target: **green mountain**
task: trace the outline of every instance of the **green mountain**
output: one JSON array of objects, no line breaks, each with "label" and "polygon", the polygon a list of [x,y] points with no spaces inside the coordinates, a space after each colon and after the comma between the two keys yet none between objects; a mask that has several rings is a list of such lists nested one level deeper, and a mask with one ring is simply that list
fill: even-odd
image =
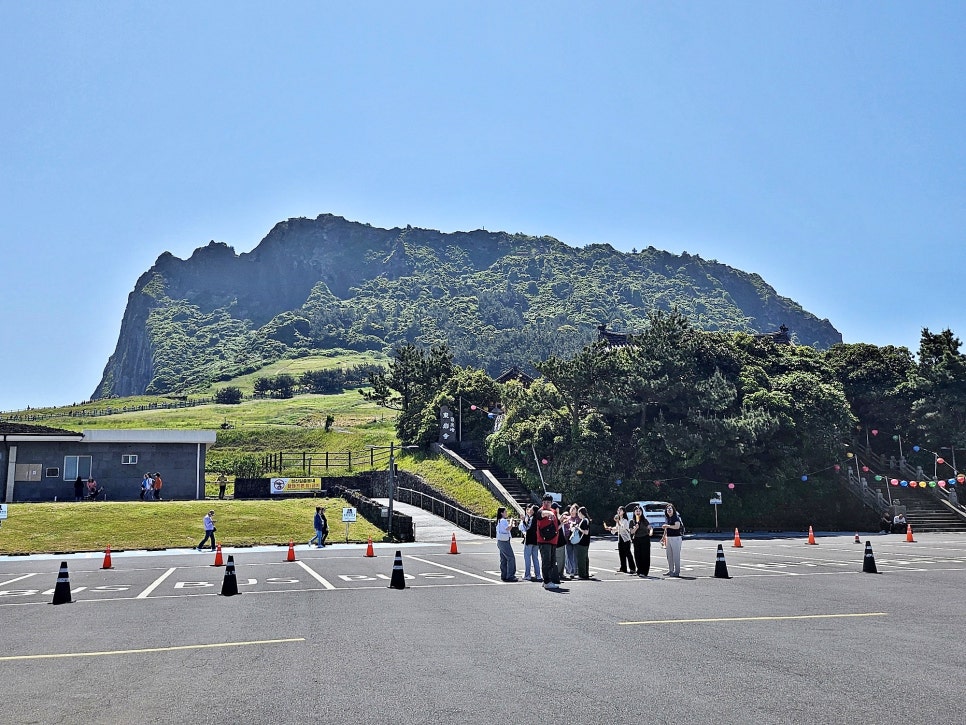
[{"label": "green mountain", "polygon": [[624,254],[603,243],[575,249],[553,238],[484,231],[447,233],[410,227],[381,229],[328,214],[315,219],[297,218],[278,223],[251,253],[236,254],[231,246],[213,241],[184,260],[165,252],[137,282],[127,301],[117,346],[92,397],[188,392],[252,371],[281,358],[330,349],[389,351],[401,341],[429,345],[446,341],[459,365],[470,365],[497,374],[514,365],[526,370],[549,355],[567,356],[594,338],[601,323],[618,332],[641,329],[650,310],[678,308],[702,329],[764,333],[787,325],[795,342],[825,348],[842,340],[834,327],[781,296],[759,276],[689,254],[677,255],[651,248]]}]

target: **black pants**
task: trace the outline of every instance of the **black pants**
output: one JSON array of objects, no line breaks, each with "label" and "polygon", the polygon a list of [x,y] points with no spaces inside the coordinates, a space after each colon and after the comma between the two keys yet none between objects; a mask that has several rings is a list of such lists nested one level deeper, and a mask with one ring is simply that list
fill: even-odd
[{"label": "black pants", "polygon": [[631,552],[631,542],[618,538],[618,551],[620,562],[620,572],[629,572],[634,573],[636,569],[633,555]]},{"label": "black pants", "polygon": [[197,548],[199,549],[204,548],[205,543],[210,539],[211,543],[211,550],[214,551],[216,547],[215,536],[215,530],[209,530],[211,531],[206,530],[204,539],[200,542]]},{"label": "black pants", "polygon": [[632,540],[634,557],[636,559],[637,571],[640,576],[646,576],[649,574],[650,562],[650,538],[646,536],[637,537]]},{"label": "black pants", "polygon": [[541,562],[542,577],[545,584],[551,582],[558,584],[560,583],[559,571],[556,556],[557,546],[550,544],[540,544],[539,547]]}]

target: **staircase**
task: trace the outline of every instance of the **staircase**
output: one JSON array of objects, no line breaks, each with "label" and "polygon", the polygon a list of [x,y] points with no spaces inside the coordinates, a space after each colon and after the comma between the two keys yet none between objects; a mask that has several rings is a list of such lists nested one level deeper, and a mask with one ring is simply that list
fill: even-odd
[{"label": "staircase", "polygon": [[899,488],[893,495],[893,501],[900,500],[902,505],[906,507],[905,517],[908,524],[912,526],[913,532],[966,532],[966,517],[958,514],[940,501],[936,499],[934,494],[920,487],[914,488]]},{"label": "staircase", "polygon": [[[946,494],[941,489],[929,487],[923,488],[918,486],[896,487],[889,486],[893,504],[897,502],[906,508],[905,517],[914,532],[966,532],[966,513],[960,508],[954,508],[949,505]],[[878,473],[887,481],[892,478],[912,477],[917,472],[901,463],[897,469],[891,468],[886,458],[875,454],[866,449],[861,455],[861,463],[865,463],[870,470],[866,475],[870,481]]]},{"label": "staircase", "polygon": [[472,452],[460,453],[462,459],[478,470],[487,470],[494,476],[513,499],[517,503],[523,508],[532,503],[532,494],[519,478],[509,476],[490,464],[477,454]]}]

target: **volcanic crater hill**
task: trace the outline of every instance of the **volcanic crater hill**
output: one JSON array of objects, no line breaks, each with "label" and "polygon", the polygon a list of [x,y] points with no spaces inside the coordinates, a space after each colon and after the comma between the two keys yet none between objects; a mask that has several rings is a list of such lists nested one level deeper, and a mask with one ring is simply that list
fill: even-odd
[{"label": "volcanic crater hill", "polygon": [[482,368],[495,375],[513,365],[526,369],[550,355],[569,355],[593,339],[600,323],[618,330],[642,330],[651,311],[678,309],[702,329],[762,333],[787,325],[795,342],[825,348],[841,341],[841,335],[828,320],[821,320],[779,294],[759,276],[687,253],[677,255],[650,247],[625,254],[604,243],[573,248],[553,238],[481,230],[449,233],[412,227],[383,229],[326,214],[313,219],[297,218],[279,222],[251,252],[238,254],[227,244],[211,241],[184,261],[166,252],[137,281],[128,299],[115,352],[108,361],[93,397],[190,392],[256,369],[285,356],[335,349],[388,351],[403,341],[426,345],[447,342],[458,364]]}]

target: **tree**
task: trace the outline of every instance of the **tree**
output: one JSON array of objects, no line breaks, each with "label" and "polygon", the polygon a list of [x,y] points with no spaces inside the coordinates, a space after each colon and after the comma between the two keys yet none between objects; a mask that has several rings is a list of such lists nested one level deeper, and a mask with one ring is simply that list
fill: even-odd
[{"label": "tree", "polygon": [[238,386],[228,386],[217,391],[215,395],[215,402],[221,404],[240,404],[242,400],[242,392]]}]

